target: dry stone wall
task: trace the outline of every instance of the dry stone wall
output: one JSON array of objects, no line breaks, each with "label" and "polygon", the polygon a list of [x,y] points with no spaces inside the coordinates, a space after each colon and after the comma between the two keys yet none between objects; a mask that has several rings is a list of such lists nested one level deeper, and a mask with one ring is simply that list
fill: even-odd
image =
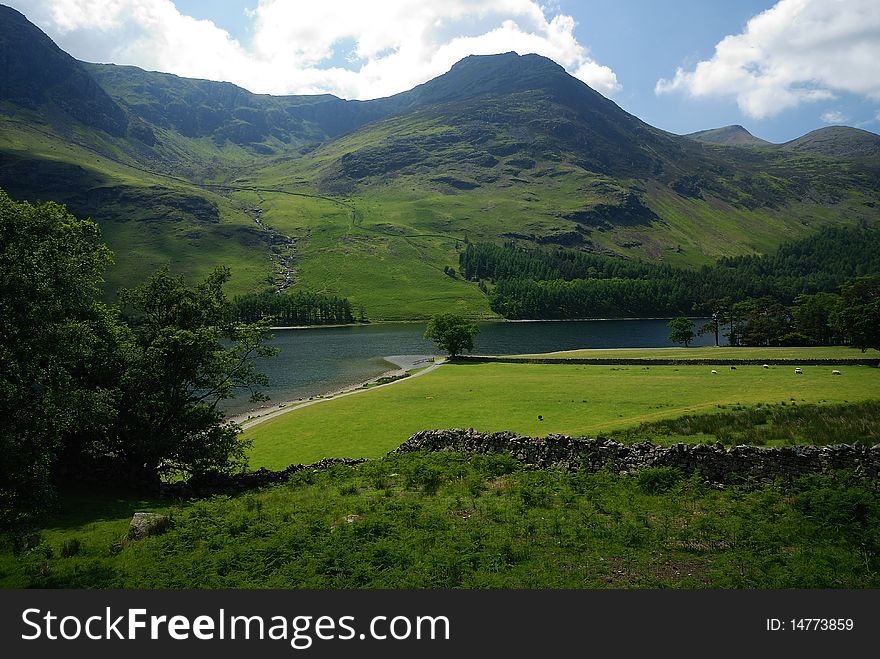
[{"label": "dry stone wall", "polygon": [[[561,435],[533,438],[509,432],[481,433],[469,428],[419,431],[389,455],[418,451],[446,451],[482,454],[508,452],[519,461],[540,468],[587,469],[591,471],[606,469],[620,473],[635,473],[650,467],[671,467],[687,475],[697,473],[708,482],[723,484],[771,483],[780,480],[789,480],[809,474],[848,470],[856,477],[880,483],[880,445],[869,447],[857,444],[771,448],[680,443],[666,447],[645,443],[623,444],[604,438],[580,438]],[[341,464],[353,466],[366,461],[362,459],[328,458],[309,465],[298,464],[276,471],[263,468],[253,472],[233,475],[214,473],[191,479],[185,483],[164,484],[160,486],[162,496],[181,498],[202,497],[220,493],[233,494],[285,482],[294,474],[305,470],[319,472]]]},{"label": "dry stone wall", "polygon": [[607,469],[617,472],[633,473],[651,467],[672,467],[687,475],[697,472],[705,480],[716,483],[770,483],[779,479],[788,480],[812,473],[827,473],[838,470],[850,470],[855,476],[876,481],[880,480],[880,445],[869,447],[860,445],[798,446],[775,448],[697,444],[677,444],[665,447],[647,443],[623,444],[603,438],[576,438],[563,435],[551,435],[541,438],[523,437],[510,432],[480,433],[473,430],[451,429],[422,431],[414,435],[393,453],[403,453],[422,450],[479,453],[507,452],[520,461],[540,468],[557,467],[572,469],[583,468],[595,471]]}]

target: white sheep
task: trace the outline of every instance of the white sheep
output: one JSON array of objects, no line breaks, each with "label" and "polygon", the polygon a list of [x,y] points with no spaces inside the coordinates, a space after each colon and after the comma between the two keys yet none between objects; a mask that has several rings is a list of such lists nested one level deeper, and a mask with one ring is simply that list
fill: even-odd
[{"label": "white sheep", "polygon": [[767,364],[763,364],[762,368],[767,369],[768,369],[771,367]]},{"label": "white sheep", "polygon": [[713,374],[717,374],[717,370],[713,370],[715,369],[711,370],[712,375]]},{"label": "white sheep", "polygon": [[832,370],[832,375],[841,375],[841,372],[838,370]]},{"label": "white sheep", "polygon": [[802,374],[803,372],[801,368],[800,367],[796,367],[795,369],[795,373],[798,374]]}]

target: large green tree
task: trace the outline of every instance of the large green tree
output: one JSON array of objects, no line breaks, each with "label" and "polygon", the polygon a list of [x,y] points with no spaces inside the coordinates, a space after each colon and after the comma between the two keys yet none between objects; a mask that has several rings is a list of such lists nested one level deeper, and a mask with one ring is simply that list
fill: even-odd
[{"label": "large green tree", "polygon": [[826,345],[833,344],[838,336],[833,325],[833,320],[841,309],[842,300],[839,295],[832,293],[818,293],[813,295],[800,295],[795,298],[792,315],[796,332],[805,337],[808,343],[812,345]]},{"label": "large green tree", "polygon": [[233,322],[231,306],[222,291],[230,271],[220,267],[193,288],[163,268],[141,287],[121,292],[132,324],[121,321],[119,309],[97,301],[111,253],[101,242],[97,224],[71,216],[61,205],[17,203],[0,190],[0,530],[21,530],[47,509],[59,484],[76,476],[110,477],[133,484],[156,483],[163,474],[195,475],[210,470],[228,471],[244,467],[246,445],[241,441],[239,428],[225,419],[219,404],[243,388],[254,392],[266,379],[254,369],[252,357],[275,352],[264,344],[269,328],[262,324],[244,325]]},{"label": "large green tree", "polygon": [[671,342],[676,343],[683,343],[686,348],[696,335],[693,330],[694,324],[692,320],[684,317],[678,317],[668,322],[667,327],[671,330],[668,337]]},{"label": "large green tree", "polygon": [[837,330],[844,336],[848,337],[851,344],[865,351],[870,348],[880,350],[880,275],[859,277],[841,288],[843,301],[835,316],[834,323]]},{"label": "large green tree", "polygon": [[219,404],[241,389],[248,389],[258,397],[257,388],[267,383],[265,377],[254,368],[252,357],[273,355],[276,350],[263,344],[269,332],[265,323],[245,325],[234,322],[233,308],[222,290],[231,275],[227,268],[219,267],[194,287],[188,287],[182,277],[173,275],[168,268],[161,269],[139,288],[120,291],[120,299],[131,314],[136,338],[122,382],[123,399],[120,404],[120,426],[116,450],[133,473],[152,480],[169,473],[196,475],[210,470],[227,471],[245,467],[247,444],[241,439],[239,426],[225,420]]},{"label": "large green tree", "polygon": [[79,453],[89,444],[104,441],[115,420],[115,408],[119,393],[113,382],[119,365],[119,346],[127,341],[126,328],[120,324],[113,309],[96,301],[105,268],[111,261],[111,252],[101,242],[96,224],[73,217],[60,205],[49,203],[35,206],[13,201],[0,189],[0,525],[7,528],[21,527],[50,503],[59,455]]},{"label": "large green tree", "polygon": [[461,316],[450,313],[434,315],[427,324],[424,338],[433,340],[439,349],[444,351],[452,358],[456,357],[464,350],[472,351],[474,339],[480,328],[473,322]]}]

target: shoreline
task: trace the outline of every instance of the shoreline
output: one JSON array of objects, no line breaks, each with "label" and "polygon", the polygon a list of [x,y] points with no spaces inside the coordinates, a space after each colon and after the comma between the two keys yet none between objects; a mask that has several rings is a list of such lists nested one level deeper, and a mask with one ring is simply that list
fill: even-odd
[{"label": "shoreline", "polygon": [[289,400],[251,410],[227,417],[225,421],[231,421],[246,429],[287,412],[314,404],[334,399],[340,397],[391,385],[408,378],[402,378],[390,382],[369,387],[364,386],[385,377],[401,376],[424,362],[429,366],[408,377],[415,377],[432,370],[446,362],[442,357],[421,357],[415,361],[405,358],[406,356],[384,356],[384,360],[396,366],[368,379],[323,393],[308,397]]},{"label": "shoreline", "polygon": [[[664,316],[660,317],[613,317],[546,319],[509,319],[501,317],[495,318],[485,318],[469,319],[474,322],[481,323],[531,323],[552,322],[557,323],[580,322],[634,321],[647,320],[671,320],[673,316]],[[280,330],[300,330],[333,328],[378,326],[392,324],[415,324],[426,323],[431,319],[426,318],[422,319],[386,320],[379,320],[364,322],[286,326],[272,326],[268,329],[273,331]],[[698,315],[696,316],[683,316],[692,320],[698,320],[709,317]]]}]

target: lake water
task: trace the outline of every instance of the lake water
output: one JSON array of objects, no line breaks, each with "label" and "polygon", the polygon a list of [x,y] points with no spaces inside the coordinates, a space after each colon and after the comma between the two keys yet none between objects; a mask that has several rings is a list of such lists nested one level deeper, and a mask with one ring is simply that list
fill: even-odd
[{"label": "lake water", "polygon": [[[280,353],[272,358],[258,361],[259,369],[269,377],[270,387],[265,391],[270,397],[270,404],[317,395],[367,380],[396,367],[383,358],[390,356],[406,356],[396,360],[408,368],[419,359],[439,354],[433,343],[422,338],[426,323],[393,323],[344,327],[276,330],[271,344],[280,348]],[[480,323],[480,333],[476,336],[474,354],[518,354],[589,348],[664,347],[675,345],[668,341],[667,319],[495,322]],[[227,402],[224,406],[228,414],[240,414],[255,407],[245,396]],[[715,340],[709,335],[695,338],[694,345],[711,345]],[[702,324],[706,319],[697,319],[694,326]]]}]

